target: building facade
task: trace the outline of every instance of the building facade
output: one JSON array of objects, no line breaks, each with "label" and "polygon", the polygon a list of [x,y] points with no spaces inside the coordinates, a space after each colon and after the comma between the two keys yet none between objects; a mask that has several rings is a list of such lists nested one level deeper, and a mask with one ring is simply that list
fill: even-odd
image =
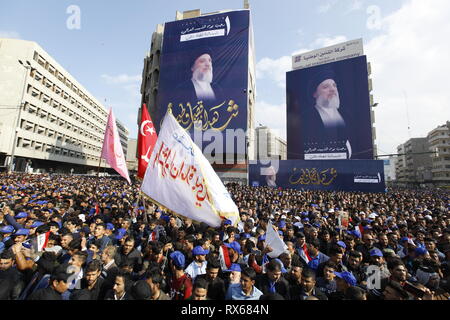
[{"label": "building facade", "polygon": [[127,167],[130,172],[139,170],[138,169],[137,149],[138,144],[138,140],[136,139],[130,139],[132,138],[128,139],[128,151],[126,157]]},{"label": "building facade", "polygon": [[440,126],[432,130],[427,136],[428,141],[429,145],[429,151],[435,153],[432,156],[432,167],[431,171],[433,184],[438,185],[450,186],[450,121],[447,121],[446,124]]},{"label": "building facade", "polygon": [[285,140],[275,135],[268,127],[264,126],[260,126],[255,129],[255,135],[256,139],[255,148],[256,160],[263,160],[272,159],[283,160],[287,160],[287,144]]},{"label": "building facade", "polygon": [[[97,100],[42,48],[36,42],[12,39],[0,39],[0,109],[2,113],[0,120],[0,166],[5,170],[11,165],[11,155],[15,155],[13,167],[17,171],[52,172],[70,172],[71,168],[76,173],[85,173],[98,168],[108,113],[104,106]],[[128,129],[117,120],[117,125],[124,153],[127,154],[127,143]]]},{"label": "building facade", "polygon": [[[213,168],[221,179],[225,182],[232,182],[247,183],[248,177],[247,162],[256,158],[254,153],[255,135],[254,123],[256,96],[256,70],[253,31],[250,25],[249,46],[249,53],[248,84],[247,95],[248,99],[247,116],[247,128],[243,128],[246,132],[246,159],[236,159],[234,154],[226,154],[224,157],[226,164],[220,164],[212,163]],[[144,63],[141,88],[142,100],[141,98],[142,105],[146,104],[150,115],[152,119],[156,118],[156,114],[160,113],[159,108],[164,106],[157,106],[160,70],[160,62],[164,31],[164,24],[158,24],[151,38],[150,50],[144,59]],[[199,9],[180,12],[176,12],[175,21],[228,12],[234,10],[226,10],[208,13],[203,13]],[[249,9],[248,1],[244,1],[244,9]],[[140,123],[139,117],[137,122]],[[138,113],[140,117],[140,109]]]},{"label": "building facade", "polygon": [[384,174],[386,183],[390,183],[396,180],[395,171],[395,159],[394,157],[390,157],[387,159],[383,160],[384,162]]},{"label": "building facade", "polygon": [[413,138],[396,148],[399,155],[396,167],[397,183],[408,185],[425,184],[431,182],[431,176],[432,158],[429,152],[429,144],[427,138]]}]

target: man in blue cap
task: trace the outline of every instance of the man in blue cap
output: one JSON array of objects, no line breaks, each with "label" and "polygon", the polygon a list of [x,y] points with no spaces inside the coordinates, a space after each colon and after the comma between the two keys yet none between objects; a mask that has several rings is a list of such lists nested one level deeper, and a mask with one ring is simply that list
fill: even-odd
[{"label": "man in blue cap", "polygon": [[0,228],[0,234],[2,237],[2,243],[6,244],[5,245],[5,247],[10,247],[13,243],[12,239],[11,238],[12,233],[14,233],[14,227],[10,225],[7,225]]},{"label": "man in blue cap", "polygon": [[357,281],[355,277],[354,277],[352,273],[346,271],[344,272],[335,272],[336,278],[336,292],[330,294],[330,300],[344,300],[345,298],[346,293],[348,289],[357,285]]},{"label": "man in blue cap", "polygon": [[28,216],[29,215],[25,212],[20,212],[14,216],[12,211],[11,210],[7,210],[5,216],[4,216],[9,225],[13,226],[16,230],[24,228],[26,220],[27,220]]},{"label": "man in blue cap", "polygon": [[185,266],[185,258],[183,254],[179,251],[175,251],[170,254],[170,262],[172,274],[169,285],[170,289],[170,296],[172,300],[185,300],[189,298],[192,294],[192,280],[188,274],[186,274],[184,270]]},{"label": "man in blue cap", "polygon": [[228,288],[225,299],[228,300],[258,300],[264,294],[255,286],[256,278],[257,278],[255,270],[249,267],[242,269],[241,275],[241,279],[240,283],[230,285]]},{"label": "man in blue cap", "polygon": [[369,252],[370,254],[370,265],[363,269],[366,274],[370,274],[366,270],[375,266],[377,268],[377,272],[379,272],[380,279],[382,280],[390,277],[390,273],[387,267],[387,265],[385,261],[383,256],[383,252],[379,249],[378,248],[374,248]]},{"label": "man in blue cap", "polygon": [[194,258],[194,260],[185,270],[185,272],[192,278],[193,282],[197,276],[202,274],[206,274],[206,268],[207,264],[206,259],[206,255],[209,254],[209,250],[205,250],[202,246],[197,246],[192,250],[192,254]]}]

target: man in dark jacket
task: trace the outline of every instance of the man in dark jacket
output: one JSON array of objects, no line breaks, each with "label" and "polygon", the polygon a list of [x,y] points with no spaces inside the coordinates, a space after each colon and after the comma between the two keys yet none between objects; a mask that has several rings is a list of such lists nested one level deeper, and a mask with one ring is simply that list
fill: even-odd
[{"label": "man in dark jacket", "polygon": [[133,272],[136,273],[140,272],[142,267],[142,254],[135,247],[134,249],[135,241],[132,237],[127,237],[123,245],[119,251],[116,254],[114,259],[116,264],[119,266],[121,265],[123,261],[128,260],[128,261],[132,261],[133,267]]},{"label": "man in dark jacket", "polygon": [[266,273],[259,276],[257,278],[255,286],[264,294],[277,293],[283,296],[286,300],[290,300],[289,289],[289,284],[287,280],[282,277],[282,272],[284,268],[281,263],[274,259],[266,265]]},{"label": "man in dark jacket", "polygon": [[198,275],[197,278],[201,279],[205,279],[208,283],[207,294],[208,299],[213,300],[224,300],[226,291],[224,282],[218,275],[220,267],[220,263],[216,260],[210,259],[207,263],[206,274],[202,275]]},{"label": "man in dark jacket", "polygon": [[44,289],[38,290],[32,294],[29,298],[29,300],[62,300],[61,294],[65,292],[68,288],[68,283],[69,275],[65,273],[56,273],[51,276],[50,281],[50,286]]}]

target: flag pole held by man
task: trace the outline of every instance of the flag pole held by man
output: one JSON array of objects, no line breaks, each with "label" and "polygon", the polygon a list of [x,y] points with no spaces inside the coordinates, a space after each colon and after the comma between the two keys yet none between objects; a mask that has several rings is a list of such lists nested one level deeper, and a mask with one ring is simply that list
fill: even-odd
[{"label": "flag pole held by man", "polygon": [[171,113],[167,112],[162,124],[155,147],[151,155],[141,188],[144,193],[156,202],[174,213],[205,223],[212,227],[219,227],[224,219],[229,219],[234,226],[240,221],[238,209],[222,182],[213,169],[208,161],[186,131],[181,127]]},{"label": "flag pole held by man", "polygon": [[109,112],[108,118],[102,149],[101,158],[105,159],[108,164],[114,169],[131,184],[125,158],[117,129],[115,117],[111,108]]}]

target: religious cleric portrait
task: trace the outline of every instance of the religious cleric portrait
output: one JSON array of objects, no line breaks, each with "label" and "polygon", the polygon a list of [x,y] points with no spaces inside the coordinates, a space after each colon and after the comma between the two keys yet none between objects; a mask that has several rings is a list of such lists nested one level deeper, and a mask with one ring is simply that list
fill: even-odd
[{"label": "religious cleric portrait", "polygon": [[214,77],[214,60],[215,56],[210,48],[204,47],[190,52],[188,63],[185,67],[186,80],[179,85],[176,89],[176,98],[175,103],[189,103],[194,106],[199,102],[202,101],[205,106],[212,107],[225,101],[223,91]]},{"label": "religious cleric portrait", "polygon": [[287,73],[287,129],[288,159],[320,160],[373,159],[372,121],[371,120],[368,81],[367,61],[365,56],[354,58],[291,71]]}]

